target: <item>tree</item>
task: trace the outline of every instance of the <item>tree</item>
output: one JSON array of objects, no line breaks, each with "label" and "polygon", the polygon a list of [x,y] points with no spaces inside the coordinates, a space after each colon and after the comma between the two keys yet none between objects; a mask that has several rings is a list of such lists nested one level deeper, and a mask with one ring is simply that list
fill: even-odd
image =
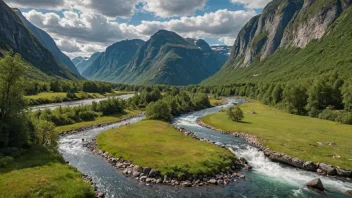
[{"label": "tree", "polygon": [[149,119],[155,119],[159,120],[170,121],[172,117],[171,112],[167,104],[160,100],[156,102],[151,102],[146,108],[146,117]]},{"label": "tree", "polygon": [[243,121],[244,115],[244,114],[242,110],[237,106],[233,107],[232,107],[227,110],[227,114],[230,120],[237,122],[241,121],[242,119]]},{"label": "tree", "polygon": [[5,147],[9,146],[9,142],[15,144],[16,140],[12,137],[19,137],[18,133],[23,133],[23,131],[17,127],[23,126],[21,122],[15,125],[10,125],[10,123],[14,123],[14,121],[18,121],[25,122],[23,118],[23,110],[25,109],[26,105],[25,101],[23,97],[24,93],[24,85],[23,81],[24,67],[21,63],[21,57],[18,53],[14,57],[8,56],[1,60],[0,61],[0,147]]},{"label": "tree", "polygon": [[35,122],[35,126],[37,141],[36,143],[45,146],[49,147],[53,147],[57,146],[58,133],[55,131],[55,127],[54,123],[44,120],[38,119]]}]

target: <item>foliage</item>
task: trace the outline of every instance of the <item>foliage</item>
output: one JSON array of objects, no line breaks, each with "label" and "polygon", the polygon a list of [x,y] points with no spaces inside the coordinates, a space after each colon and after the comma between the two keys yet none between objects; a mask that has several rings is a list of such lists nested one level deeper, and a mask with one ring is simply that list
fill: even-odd
[{"label": "foliage", "polygon": [[146,111],[146,118],[149,119],[157,119],[166,121],[170,121],[172,117],[170,109],[167,104],[162,101],[158,101],[156,102],[152,102],[147,106]]},{"label": "foliage", "polygon": [[229,119],[233,121],[238,122],[244,119],[244,114],[242,110],[237,106],[229,108],[228,107],[227,114]]}]

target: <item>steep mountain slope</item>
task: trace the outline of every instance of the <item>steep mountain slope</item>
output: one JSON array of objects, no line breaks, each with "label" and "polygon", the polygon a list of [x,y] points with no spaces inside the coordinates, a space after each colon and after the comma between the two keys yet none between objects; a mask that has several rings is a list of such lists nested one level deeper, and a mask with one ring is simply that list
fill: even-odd
[{"label": "steep mountain slope", "polygon": [[39,28],[38,28],[31,23],[24,17],[19,9],[13,9],[15,12],[19,17],[25,26],[38,38],[42,45],[48,49],[54,56],[58,62],[66,66],[74,73],[79,76],[80,75],[75,66],[71,61],[69,57],[64,54],[57,46],[55,42],[51,37],[51,36],[44,31]]},{"label": "steep mountain slope", "polygon": [[225,64],[228,59],[229,56],[228,55],[224,55],[215,51],[211,48],[207,42],[201,39],[196,39],[186,38],[186,40],[195,45],[203,52],[203,54],[205,62],[205,68],[210,75],[212,75],[219,71],[224,64]]},{"label": "steep mountain slope", "polygon": [[81,74],[85,77],[91,80],[115,81],[115,79],[131,61],[134,56],[141,45],[145,43],[143,40],[134,39],[136,40],[127,40],[116,43],[108,47],[105,52],[100,54],[100,56]]},{"label": "steep mountain slope", "polygon": [[139,48],[131,63],[127,65],[123,72],[118,76],[117,76],[113,82],[119,83],[136,84],[157,84],[180,85],[195,84],[210,76],[210,75],[205,68],[205,63],[202,51],[196,46],[175,33],[164,30],[160,30],[155,34],[143,45]]},{"label": "steep mountain slope", "polygon": [[73,64],[77,67],[77,65],[84,64],[89,58],[90,57],[86,57],[78,56],[80,57],[76,57],[71,60]]},{"label": "steep mountain slope", "polygon": [[[13,51],[13,52],[21,54],[24,62],[27,62],[30,67],[34,67],[40,70],[40,74],[44,73],[49,76],[57,78],[61,78],[75,80],[80,79],[81,77],[71,72],[66,66],[60,65],[50,51],[42,45],[40,41],[26,28],[20,19],[13,10],[6,5],[3,1],[0,1],[0,50],[3,55]],[[32,71],[37,70],[32,68],[27,71]],[[28,77],[37,77],[35,76],[27,76]]]},{"label": "steep mountain slope", "polygon": [[82,59],[81,62],[80,62],[76,64],[75,65],[77,69],[80,73],[82,75],[85,70],[87,70],[94,62],[102,53],[101,52],[97,52],[95,53],[89,58],[85,60],[86,59]]},{"label": "steep mountain slope", "polygon": [[352,33],[352,17],[351,0],[274,0],[265,7],[262,14],[251,19],[240,32],[233,47],[229,61],[226,64],[218,73],[203,82],[205,84],[226,84],[238,82],[250,82],[270,80],[271,81],[285,81],[303,78],[308,78],[334,70],[342,75],[347,77],[351,75],[352,66]]}]

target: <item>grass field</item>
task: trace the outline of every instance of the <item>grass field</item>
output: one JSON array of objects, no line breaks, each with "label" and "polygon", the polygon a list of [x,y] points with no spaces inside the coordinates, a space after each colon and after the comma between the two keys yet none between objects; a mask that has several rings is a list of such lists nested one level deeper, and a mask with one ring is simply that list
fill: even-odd
[{"label": "grass field", "polygon": [[228,103],[224,100],[219,99],[215,99],[212,97],[210,97],[209,100],[211,105],[214,106],[218,106],[223,105]]},{"label": "grass field", "polygon": [[[345,168],[352,169],[352,125],[345,125],[334,122],[303,116],[299,116],[286,113],[274,108],[267,106],[255,101],[251,101],[240,106],[244,113],[245,117],[242,123],[237,123],[229,120],[225,112],[222,112],[206,116],[201,120],[205,123],[225,131],[244,132],[255,135],[260,138],[262,143],[271,149],[295,157],[308,161],[321,162],[325,162],[337,166]],[[326,143],[328,142],[337,144],[331,146]],[[253,110],[257,114],[251,114]]]},{"label": "grass field", "polygon": [[75,130],[85,127],[93,126],[99,124],[112,123],[120,121],[122,119],[135,115],[141,114],[143,112],[139,110],[124,110],[124,112],[122,113],[106,116],[104,116],[96,118],[96,120],[77,123],[69,125],[62,126],[56,127],[56,131],[57,131],[60,133],[68,131]]},{"label": "grass field", "polygon": [[94,197],[94,193],[92,187],[82,179],[82,175],[74,168],[68,165],[66,165],[58,154],[50,152],[44,148],[39,146],[33,146],[19,157],[15,158],[16,159],[0,169],[0,197],[12,198],[23,197]]},{"label": "grass field", "polygon": [[100,149],[108,152],[116,157],[121,157],[143,167],[150,167],[155,168],[160,171],[162,175],[175,176],[179,177],[200,174],[210,174],[217,171],[227,169],[230,165],[235,156],[229,151],[204,142],[193,139],[180,133],[166,122],[151,120],[145,120],[136,124],[125,126],[102,133],[97,138],[97,143]]}]

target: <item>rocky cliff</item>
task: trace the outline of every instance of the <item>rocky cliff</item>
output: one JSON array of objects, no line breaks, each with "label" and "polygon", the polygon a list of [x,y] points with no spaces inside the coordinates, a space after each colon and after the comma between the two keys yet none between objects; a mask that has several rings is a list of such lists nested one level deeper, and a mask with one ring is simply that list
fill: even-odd
[{"label": "rocky cliff", "polygon": [[[235,44],[232,49],[231,55],[229,60],[220,72],[205,82],[218,81],[219,77],[228,75],[224,73],[243,73],[245,69],[236,70],[236,68],[244,68],[256,65],[264,64],[274,56],[279,53],[292,52],[292,48],[297,51],[304,50],[314,41],[319,40],[329,36],[331,27],[338,26],[337,21],[344,14],[349,13],[352,2],[351,0],[272,0],[264,9],[261,15],[255,16],[242,28],[237,37]],[[251,73],[252,76],[263,75],[260,73]],[[237,80],[232,79],[233,82]],[[233,77],[237,77],[235,74]]]},{"label": "rocky cliff", "polygon": [[21,20],[12,9],[7,6],[3,1],[0,1],[0,50],[5,54],[10,51],[21,54],[23,59],[32,66],[49,76],[60,78],[76,80],[81,78],[80,76],[73,73],[65,66],[58,63],[52,53],[48,49],[44,47],[41,43],[25,26]]}]

